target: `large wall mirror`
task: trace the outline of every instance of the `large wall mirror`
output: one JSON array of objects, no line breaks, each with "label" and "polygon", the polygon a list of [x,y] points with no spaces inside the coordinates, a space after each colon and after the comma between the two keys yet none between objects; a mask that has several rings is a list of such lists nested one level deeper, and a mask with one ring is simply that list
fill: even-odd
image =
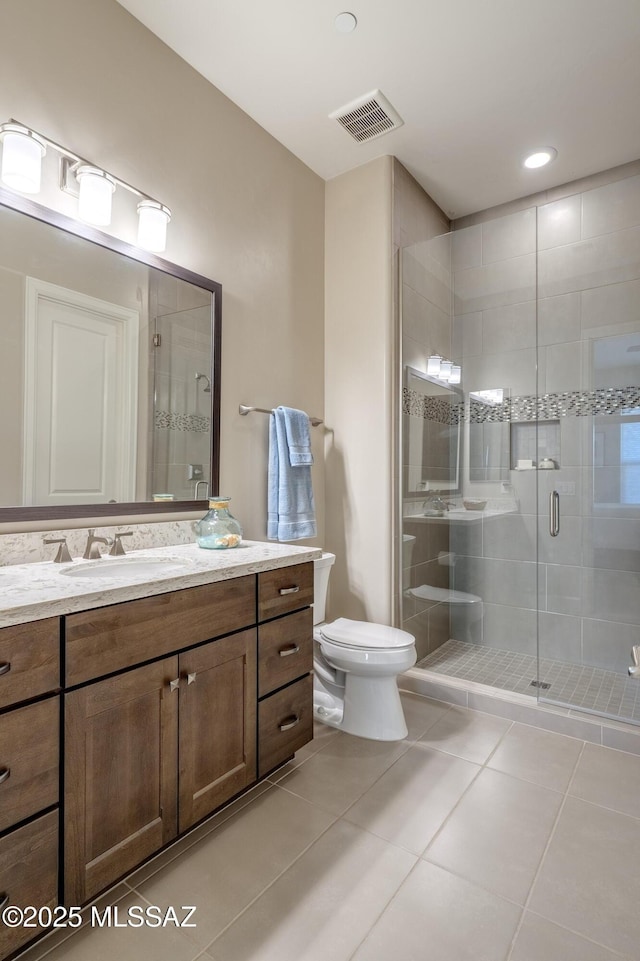
[{"label": "large wall mirror", "polygon": [[221,313],[220,285],[0,188],[0,466],[0,521],[176,511],[202,507],[209,493],[218,493]]}]

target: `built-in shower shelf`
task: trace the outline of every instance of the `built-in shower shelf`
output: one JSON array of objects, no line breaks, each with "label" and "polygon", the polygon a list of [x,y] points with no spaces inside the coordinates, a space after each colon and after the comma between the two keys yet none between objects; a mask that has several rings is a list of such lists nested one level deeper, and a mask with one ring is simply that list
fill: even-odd
[{"label": "built-in shower shelf", "polygon": [[557,470],[561,462],[560,431],[560,420],[546,420],[530,422],[512,422],[510,427],[511,433],[511,470],[523,469],[517,467],[518,461],[531,460],[534,466],[544,459],[551,459],[555,464]]}]

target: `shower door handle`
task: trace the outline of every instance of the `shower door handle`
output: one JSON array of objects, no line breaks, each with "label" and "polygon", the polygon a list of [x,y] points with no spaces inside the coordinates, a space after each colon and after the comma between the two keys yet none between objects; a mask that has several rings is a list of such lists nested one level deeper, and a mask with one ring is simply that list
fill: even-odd
[{"label": "shower door handle", "polygon": [[549,517],[550,535],[554,537],[558,536],[560,529],[560,496],[558,492],[554,490],[549,494]]}]

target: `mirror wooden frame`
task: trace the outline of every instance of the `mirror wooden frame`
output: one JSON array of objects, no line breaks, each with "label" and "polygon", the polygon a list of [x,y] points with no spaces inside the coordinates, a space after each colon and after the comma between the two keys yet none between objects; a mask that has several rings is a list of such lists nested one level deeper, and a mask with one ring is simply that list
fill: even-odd
[{"label": "mirror wooden frame", "polygon": [[[72,218],[43,206],[28,198],[0,187],[0,205],[57,228],[208,291],[212,292],[212,347],[211,370],[212,374],[211,397],[210,494],[218,493],[220,464],[220,400],[222,289],[221,284],[157,256]],[[0,523],[113,516],[159,514],[204,510],[209,502],[205,499],[158,503],[143,501],[112,504],[81,504],[69,506],[30,506],[0,507]]]}]

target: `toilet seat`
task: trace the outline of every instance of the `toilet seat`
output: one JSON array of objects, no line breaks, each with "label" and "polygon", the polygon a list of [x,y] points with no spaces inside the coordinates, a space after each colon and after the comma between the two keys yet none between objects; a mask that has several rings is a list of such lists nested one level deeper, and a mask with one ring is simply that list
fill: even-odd
[{"label": "toilet seat", "polygon": [[339,618],[333,622],[319,626],[319,633],[322,638],[341,648],[355,650],[398,651],[412,647],[415,642],[414,636],[405,631],[385,625],[351,620],[344,618]]}]

